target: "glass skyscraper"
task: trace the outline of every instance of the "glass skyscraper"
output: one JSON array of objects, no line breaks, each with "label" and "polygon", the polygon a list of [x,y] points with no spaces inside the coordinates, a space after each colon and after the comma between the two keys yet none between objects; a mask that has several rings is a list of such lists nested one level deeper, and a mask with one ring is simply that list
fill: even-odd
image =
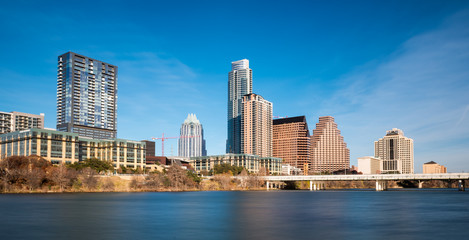
[{"label": "glass skyscraper", "polygon": [[57,130],[62,131],[77,133],[81,136],[88,137],[95,139],[103,139],[116,138],[117,127],[116,122],[117,117],[116,113],[117,107],[117,77],[118,67],[113,65],[71,52],[68,52],[58,57],[57,98]]},{"label": "glass skyscraper", "polygon": [[238,61],[232,62],[232,71],[229,72],[228,87],[228,127],[226,149],[226,153],[241,153],[241,133],[242,129],[241,122],[241,116],[243,108],[242,104],[242,100],[244,95],[252,93],[252,71],[249,67],[249,60],[244,59]]}]

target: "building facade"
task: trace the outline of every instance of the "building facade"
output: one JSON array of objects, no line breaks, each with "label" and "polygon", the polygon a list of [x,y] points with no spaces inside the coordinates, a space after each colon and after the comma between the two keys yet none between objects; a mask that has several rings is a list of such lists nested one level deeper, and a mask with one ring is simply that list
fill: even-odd
[{"label": "building facade", "polygon": [[242,104],[242,100],[244,95],[252,93],[252,71],[249,67],[249,60],[244,59],[238,61],[232,62],[232,69],[229,73],[228,80],[228,111],[227,134],[226,153],[241,153],[241,133],[242,129],[241,120],[241,115],[243,107]]},{"label": "building facade", "polygon": [[407,137],[405,137],[403,131],[394,127],[392,130],[387,131],[385,136],[377,141],[374,142],[375,148],[375,157],[382,159],[382,173],[389,173],[414,174],[414,157],[413,140]]},{"label": "building facade", "polygon": [[24,130],[33,128],[44,129],[44,114],[42,113],[39,115],[18,112],[12,111],[14,112],[0,112],[0,134],[8,133],[11,132]]},{"label": "building facade", "polygon": [[380,174],[382,170],[382,163],[381,159],[370,156],[365,156],[367,157],[362,157],[358,158],[358,167],[357,171],[360,172],[362,172],[364,174]]},{"label": "building facade", "polygon": [[447,170],[445,166],[437,164],[436,162],[432,161],[428,162],[423,164],[423,173],[426,174],[432,174],[447,173]]},{"label": "building facade", "polygon": [[241,153],[246,154],[257,155],[261,157],[272,157],[272,103],[266,100],[259,95],[251,93],[243,96],[242,103],[243,107],[241,117]]},{"label": "building facade", "polygon": [[273,146],[272,156],[283,159],[285,164],[287,164],[293,167],[301,169],[303,173],[308,173],[311,165],[310,150],[309,152],[310,144],[310,135],[305,116],[297,116],[299,117],[282,118],[273,120],[273,131],[272,148]]},{"label": "building facade", "polygon": [[188,116],[185,120],[180,129],[180,137],[178,141],[178,156],[183,157],[190,157],[205,156],[207,155],[206,150],[205,141],[204,137],[202,124],[200,122],[197,118],[195,114],[188,114]]},{"label": "building facade", "polygon": [[107,139],[116,138],[117,134],[117,85],[118,67],[113,65],[71,52],[68,52],[58,57],[57,98],[57,129],[61,131],[77,133],[81,136],[96,139]]},{"label": "building facade", "polygon": [[145,143],[141,142],[121,139],[106,139],[102,140],[80,137],[77,133],[73,133],[42,129],[27,129],[29,130],[18,131],[0,135],[0,160],[10,156],[25,156],[36,155],[40,156],[54,164],[68,163],[72,163],[85,160],[89,158],[97,158],[104,161],[108,161],[112,162],[115,168],[123,167],[136,169],[145,167]]},{"label": "building facade", "polygon": [[227,154],[223,155],[204,156],[198,157],[191,157],[189,161],[191,165],[197,173],[204,171],[208,172],[213,169],[215,165],[225,164],[229,164],[233,166],[237,166],[244,167],[248,172],[253,173],[258,173],[260,168],[266,168],[271,175],[280,175],[282,168],[282,159],[278,158],[270,157],[260,157],[255,155],[245,154]]},{"label": "building facade", "polygon": [[156,150],[155,147],[155,142],[153,141],[143,140],[140,142],[145,142],[146,146],[146,156],[156,156],[155,153],[156,153],[155,150]]},{"label": "building facade", "polygon": [[316,173],[325,172],[332,172],[340,170],[349,169],[350,165],[350,152],[344,140],[343,136],[341,136],[340,131],[332,116],[325,116],[323,117],[319,117],[319,121],[316,125],[316,129],[314,129],[311,141],[311,151],[312,171]]}]

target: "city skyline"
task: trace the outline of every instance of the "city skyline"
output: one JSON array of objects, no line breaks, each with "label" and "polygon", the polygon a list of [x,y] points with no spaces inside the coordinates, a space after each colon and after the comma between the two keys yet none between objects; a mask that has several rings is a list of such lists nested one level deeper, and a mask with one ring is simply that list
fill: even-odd
[{"label": "city skyline", "polygon": [[[204,124],[208,155],[224,154],[226,146],[226,73],[230,69],[229,63],[244,58],[249,59],[254,67],[254,90],[275,104],[274,116],[305,116],[311,127],[315,125],[319,116],[334,116],[350,151],[351,164],[356,165],[357,157],[373,155],[373,143],[386,129],[399,128],[414,140],[415,170],[421,172],[420,166],[425,162],[434,161],[448,167],[448,172],[469,171],[469,137],[469,101],[465,94],[469,89],[468,77],[469,21],[468,3],[455,1],[450,3],[442,1],[409,3],[398,1],[392,3],[366,4],[345,3],[338,4],[296,2],[287,6],[277,2],[270,4],[255,3],[250,10],[242,10],[237,6],[221,15],[217,13],[228,7],[223,3],[200,3],[208,8],[200,13],[192,13],[193,3],[180,4],[157,2],[145,7],[141,4],[117,3],[109,15],[101,17],[102,26],[93,26],[95,22],[60,9],[71,5],[55,6],[31,2],[27,4],[5,3],[0,12],[5,36],[2,40],[0,110],[7,112],[45,113],[45,128],[56,128],[56,106],[57,56],[69,50],[119,66],[118,137],[128,139],[149,139],[162,133],[177,135],[181,119],[189,112],[194,112]],[[87,30],[92,38],[78,41],[75,29],[90,25]],[[246,34],[232,33],[233,29],[245,24],[249,27]],[[85,5],[72,7],[71,13],[85,12]],[[177,141],[167,142],[166,151],[177,146]],[[127,11],[130,17],[124,21],[119,15]],[[109,6],[99,2],[95,7],[100,10]],[[247,15],[237,19],[238,10]],[[255,13],[265,6],[262,14]],[[206,15],[197,18],[193,14]]]}]

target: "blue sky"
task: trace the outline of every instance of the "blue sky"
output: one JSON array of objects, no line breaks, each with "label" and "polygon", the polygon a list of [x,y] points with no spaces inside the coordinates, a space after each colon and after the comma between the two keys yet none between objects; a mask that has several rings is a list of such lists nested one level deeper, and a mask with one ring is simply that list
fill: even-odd
[{"label": "blue sky", "polygon": [[[402,129],[405,135],[414,139],[415,163],[416,172],[421,172],[423,163],[432,160],[447,166],[450,172],[469,171],[469,3],[465,1],[392,1],[380,3],[373,1],[102,1],[60,2],[48,1],[11,1],[2,3],[0,10],[0,111],[15,111],[46,114],[46,127],[56,128],[56,78],[57,56],[69,50],[119,66],[118,137],[139,140],[164,135],[177,137],[180,125],[189,113],[195,113],[203,125],[209,154],[224,154],[226,136],[227,76],[232,61],[247,58],[253,71],[254,91],[273,103],[275,116],[306,115],[310,130],[314,129],[319,116],[333,115],[350,149],[352,164],[356,164],[356,157],[374,155],[374,142],[394,127]],[[165,153],[177,153],[177,140],[167,140]],[[157,153],[162,152],[158,141]]]}]

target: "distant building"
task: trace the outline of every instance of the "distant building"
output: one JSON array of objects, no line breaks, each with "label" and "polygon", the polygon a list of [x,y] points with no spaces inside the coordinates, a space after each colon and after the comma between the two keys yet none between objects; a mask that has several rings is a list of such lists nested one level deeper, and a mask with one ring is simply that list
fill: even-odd
[{"label": "distant building", "polygon": [[24,130],[33,128],[44,129],[44,114],[42,113],[39,115],[18,112],[12,111],[14,112],[0,112],[0,134]]},{"label": "distant building", "polygon": [[287,164],[293,167],[301,169],[301,171],[307,174],[311,165],[310,152],[309,148],[310,146],[310,135],[305,116],[297,116],[299,117],[282,118],[273,120],[273,138],[272,142],[273,150],[272,156],[283,159],[285,164]]},{"label": "distant building", "polygon": [[208,172],[213,169],[215,165],[225,164],[229,164],[233,166],[240,166],[245,168],[248,172],[253,173],[258,173],[260,168],[266,168],[270,174],[278,175],[281,174],[282,159],[278,158],[268,157],[260,157],[256,155],[244,154],[227,154],[223,155],[204,156],[198,157],[191,157],[189,161],[191,165],[197,173],[204,171]]},{"label": "distant building", "polygon": [[311,143],[311,149],[312,171],[315,172],[332,172],[340,170],[349,169],[350,165],[350,152],[344,140],[343,136],[341,136],[336,123],[334,122],[334,118],[330,116],[323,117],[319,117],[319,123],[316,124],[316,130],[314,128]]},{"label": "distant building", "polygon": [[261,157],[272,157],[272,103],[266,100],[259,95],[251,93],[243,96],[242,103],[243,107],[241,117],[241,153],[246,154],[257,155]]},{"label": "distant building", "polygon": [[181,126],[180,131],[180,137],[178,141],[178,156],[185,157],[207,156],[206,149],[203,128],[202,124],[200,123],[195,114],[188,114],[188,116],[184,122]]},{"label": "distant building", "polygon": [[362,172],[364,174],[380,174],[381,172],[382,166],[382,162],[379,158],[371,157],[373,156],[368,156],[366,157],[362,157],[358,158],[358,167],[357,171],[360,172]]},{"label": "distant building", "polygon": [[445,166],[437,164],[436,162],[432,161],[428,162],[423,164],[423,173],[426,174],[434,174],[443,173],[447,173],[447,169]]},{"label": "distant building", "polygon": [[387,131],[385,136],[377,141],[375,141],[375,157],[382,159],[382,173],[395,173],[410,174],[414,173],[414,155],[413,140],[407,137],[405,137],[403,131],[394,127],[392,130]]},{"label": "distant building", "polygon": [[57,130],[61,131],[77,133],[81,136],[96,139],[107,139],[116,138],[117,134],[117,76],[118,70],[117,66],[113,65],[71,52],[68,52],[58,57],[57,94]]},{"label": "distant building", "polygon": [[42,129],[27,129],[29,130],[18,131],[0,135],[0,159],[15,155],[20,156],[38,155],[55,164],[68,163],[72,163],[85,160],[89,158],[97,158],[101,160],[112,162],[115,168],[125,167],[134,169],[139,168],[143,169],[145,166],[145,143],[143,142],[120,139],[106,139],[102,140],[80,137],[77,133],[73,133]]},{"label": "distant building", "polygon": [[244,59],[238,61],[232,62],[232,69],[229,73],[228,80],[228,113],[227,134],[226,153],[241,153],[241,133],[242,129],[241,120],[242,116],[241,115],[243,109],[242,100],[244,95],[252,93],[252,69],[249,68],[249,60]]},{"label": "distant building", "polygon": [[142,142],[145,142],[146,146],[146,156],[155,156],[155,143],[154,141],[142,140]]},{"label": "distant building", "polygon": [[281,175],[303,175],[303,170],[299,168],[292,166],[288,164],[282,164],[281,169]]}]

